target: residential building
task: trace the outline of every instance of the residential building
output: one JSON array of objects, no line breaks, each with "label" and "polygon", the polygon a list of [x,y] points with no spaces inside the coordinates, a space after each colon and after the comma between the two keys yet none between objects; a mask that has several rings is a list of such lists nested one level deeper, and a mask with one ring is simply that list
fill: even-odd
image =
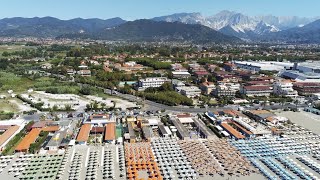
[{"label": "residential building", "polygon": [[233,83],[219,82],[217,86],[215,92],[214,90],[213,95],[218,97],[221,96],[235,96],[237,91],[241,90],[240,89],[240,84],[238,83]]},{"label": "residential building", "polygon": [[203,70],[201,71],[196,71],[194,72],[194,76],[199,79],[203,78],[208,76],[209,74],[207,71]]},{"label": "residential building", "polygon": [[207,81],[200,84],[200,89],[201,89],[203,93],[208,95],[211,94],[212,91],[214,91],[216,86],[215,85],[213,82],[209,82]]},{"label": "residential building", "polygon": [[293,89],[297,91],[299,95],[310,95],[316,93],[320,93],[320,83],[303,82],[298,82],[293,84]]},{"label": "residential building", "polygon": [[171,70],[174,71],[186,72],[189,71],[185,68],[184,68],[182,64],[176,63],[175,64],[171,64]]},{"label": "residential building", "polygon": [[160,87],[163,83],[171,81],[165,77],[148,77],[150,78],[140,79],[137,83],[137,87],[136,85],[137,90],[145,90],[146,88],[153,87]]},{"label": "residential building", "polygon": [[129,72],[134,71],[138,71],[146,69],[146,67],[144,67],[144,66],[133,61],[128,61],[130,62],[121,63],[123,64],[118,63],[114,64],[114,68],[120,71],[124,71]]},{"label": "residential building", "polygon": [[230,96],[232,97],[236,95],[236,91],[229,88],[225,86],[219,85],[218,85],[216,89],[213,93],[213,95],[217,97],[222,96]]},{"label": "residential building", "polygon": [[78,71],[78,74],[83,77],[90,77],[91,75],[91,70],[87,69],[82,69]]},{"label": "residential building", "polygon": [[237,69],[237,68],[235,64],[230,62],[227,62],[223,64],[223,68],[227,71],[231,72]]},{"label": "residential building", "polygon": [[185,71],[172,71],[172,74],[173,78],[181,79],[185,79],[191,77],[191,74],[189,72]]},{"label": "residential building", "polygon": [[283,80],[284,81],[280,81],[282,80],[275,82],[273,86],[273,93],[277,95],[283,96],[290,97],[294,98],[298,96],[298,92],[297,91],[293,89],[293,85],[291,81]]},{"label": "residential building", "polygon": [[181,94],[186,96],[190,98],[199,97],[201,95],[201,91],[199,87],[195,86],[185,86],[180,88],[180,92]]},{"label": "residential building", "polygon": [[271,86],[242,86],[240,90],[240,94],[241,93],[247,96],[270,96],[270,95],[273,91]]}]

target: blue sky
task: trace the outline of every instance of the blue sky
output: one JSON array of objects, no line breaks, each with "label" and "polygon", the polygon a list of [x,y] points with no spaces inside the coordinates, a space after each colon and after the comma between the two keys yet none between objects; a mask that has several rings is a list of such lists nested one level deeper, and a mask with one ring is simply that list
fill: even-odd
[{"label": "blue sky", "polygon": [[11,17],[37,17],[51,16],[63,19],[69,19],[78,17],[85,18],[100,18],[105,19],[115,17],[120,17],[127,20],[131,20],[144,18],[148,18],[182,12],[199,12],[205,15],[212,15],[222,10],[230,10],[240,12],[249,15],[266,15],[289,16],[293,15],[307,17],[320,16],[319,8],[320,6],[320,0],[1,0],[0,11],[0,18]]}]

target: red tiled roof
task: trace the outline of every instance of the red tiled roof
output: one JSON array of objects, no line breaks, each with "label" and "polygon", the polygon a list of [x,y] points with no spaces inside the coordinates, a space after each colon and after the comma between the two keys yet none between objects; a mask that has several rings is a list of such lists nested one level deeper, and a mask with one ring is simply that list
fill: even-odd
[{"label": "red tiled roof", "polygon": [[105,141],[111,140],[115,140],[115,123],[108,123],[110,124],[106,124],[105,127],[105,138],[104,136]]},{"label": "red tiled roof", "polygon": [[193,117],[189,114],[178,114],[177,117],[180,118],[186,118]]},{"label": "red tiled roof", "polygon": [[196,75],[206,75],[210,74],[206,71],[198,71],[194,72]]},{"label": "red tiled roof", "polygon": [[92,127],[91,131],[89,132],[92,133],[103,133],[105,128],[103,127]]},{"label": "red tiled roof", "polygon": [[233,122],[234,125],[238,127],[236,128],[238,128],[250,135],[253,134],[252,132],[246,129],[236,122]]},{"label": "red tiled roof", "polygon": [[44,131],[49,132],[54,132],[59,130],[59,126],[48,126],[41,129]]},{"label": "red tiled roof", "polygon": [[221,125],[224,129],[225,129],[235,137],[238,139],[243,139],[246,137],[244,136],[239,132],[232,127],[226,122],[222,122]]},{"label": "red tiled roof", "polygon": [[83,125],[82,125],[77,137],[76,141],[79,142],[85,142],[89,139],[88,138],[91,127],[91,125],[89,124],[85,124]]},{"label": "red tiled roof", "polygon": [[299,86],[320,86],[320,83],[317,83],[313,82],[315,83],[311,82],[297,82],[292,85]]},{"label": "red tiled roof", "polygon": [[32,143],[34,143],[38,137],[41,131],[41,128],[33,128],[22,140],[17,146],[15,149],[15,150],[19,152],[23,151],[27,151]]},{"label": "red tiled roof", "polygon": [[15,126],[17,125],[13,126],[10,126],[0,137],[0,146],[4,144],[19,128],[19,126]]}]

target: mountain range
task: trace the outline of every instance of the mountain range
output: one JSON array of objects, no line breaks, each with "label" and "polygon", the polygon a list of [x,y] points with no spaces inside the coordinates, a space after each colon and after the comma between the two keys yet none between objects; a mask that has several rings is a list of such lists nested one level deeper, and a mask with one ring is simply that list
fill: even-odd
[{"label": "mountain range", "polygon": [[266,16],[249,16],[239,13],[225,10],[218,13],[212,16],[204,16],[199,13],[181,13],[158,17],[153,18],[152,20],[159,21],[174,22],[176,21],[188,24],[200,24],[221,32],[225,34],[234,36],[245,39],[250,39],[265,35],[271,33],[278,32],[297,27],[301,27],[314,21],[318,19],[317,17],[313,18],[298,17],[294,16],[280,17],[270,15]]},{"label": "mountain range", "polygon": [[168,22],[160,21],[160,22],[144,19],[133,21],[127,22],[115,27],[111,28],[100,29],[93,33],[77,33],[65,34],[58,37],[59,38],[79,38],[84,37],[94,39],[110,40],[133,41],[164,42],[168,42],[172,41],[179,42],[204,43],[236,43],[242,41],[238,38],[233,36],[229,36],[205,26],[201,25],[186,24],[179,22]]},{"label": "mountain range", "polygon": [[27,37],[74,38],[85,38],[109,40],[142,41],[186,41],[196,43],[205,43],[209,42],[218,43],[224,42],[229,43],[245,41],[262,42],[271,42],[320,43],[320,22],[317,17],[309,18],[292,16],[284,17],[279,17],[270,15],[266,16],[248,16],[240,13],[229,11],[223,11],[211,16],[204,16],[199,13],[180,13],[148,19],[131,21],[127,21],[117,17],[104,20],[96,18],[92,19],[85,19],[79,18],[68,20],[62,20],[51,17],[20,18],[22,17],[0,19],[0,37]]}]

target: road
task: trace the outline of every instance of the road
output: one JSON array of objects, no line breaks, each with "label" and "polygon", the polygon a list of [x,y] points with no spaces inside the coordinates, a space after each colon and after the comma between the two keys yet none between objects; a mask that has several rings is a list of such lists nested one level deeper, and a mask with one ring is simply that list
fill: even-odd
[{"label": "road", "polygon": [[[184,112],[193,113],[203,113],[209,111],[219,111],[227,109],[232,109],[236,110],[240,107],[237,105],[227,105],[223,107],[197,108],[192,108],[184,106],[170,106],[162,104],[147,100],[144,100],[139,97],[133,95],[127,94],[123,94],[118,92],[115,94],[114,92],[113,95],[110,89],[104,89],[104,93],[108,94],[122,98],[127,100],[141,103],[146,105],[154,109],[170,111]],[[289,104],[283,106],[281,105],[267,105],[263,107],[260,105],[256,104],[245,108],[247,110],[251,110],[261,108],[269,110],[275,109],[290,108],[295,108],[295,105]],[[308,106],[301,104],[303,105],[298,105],[299,108],[302,108]]]}]

